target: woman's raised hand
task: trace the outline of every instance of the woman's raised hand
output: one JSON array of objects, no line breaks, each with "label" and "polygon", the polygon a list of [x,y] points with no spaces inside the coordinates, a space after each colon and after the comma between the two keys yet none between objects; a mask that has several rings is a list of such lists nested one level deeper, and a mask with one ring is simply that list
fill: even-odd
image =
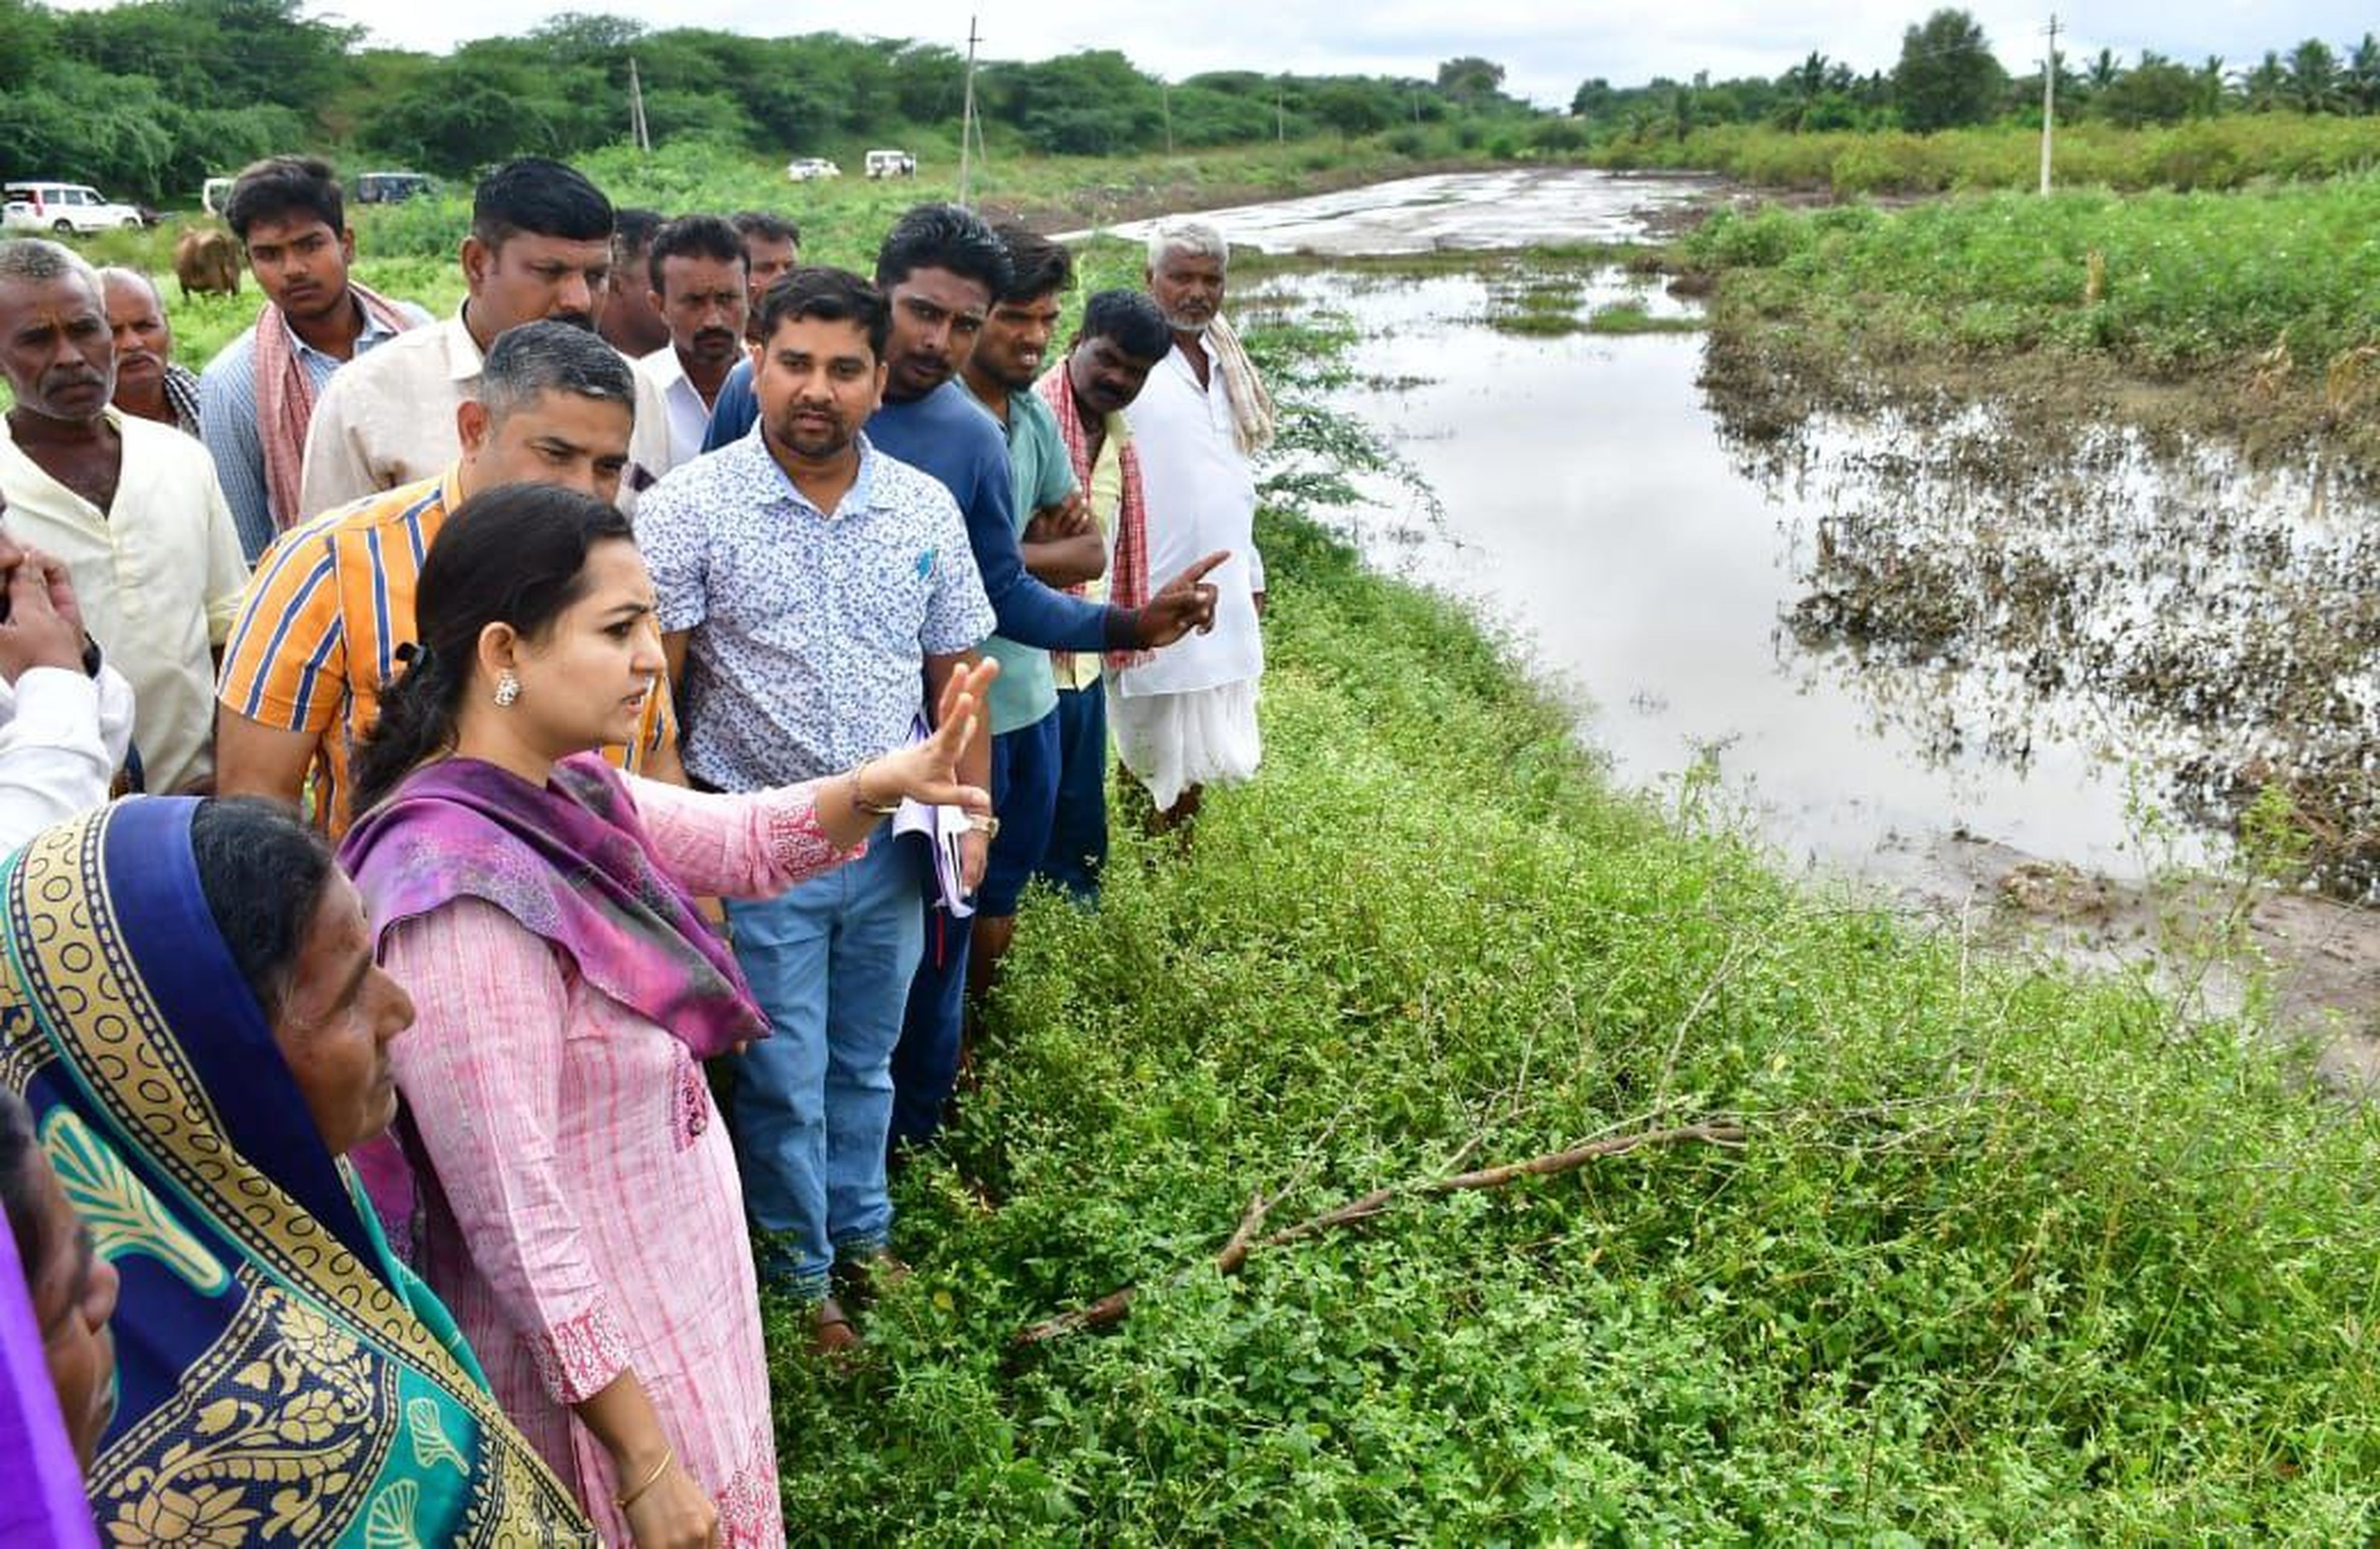
[{"label": "woman's raised hand", "polygon": [[960,781],[958,771],[961,756],[981,729],[984,695],[999,671],[998,662],[988,659],[953,671],[942,688],[934,734],[927,740],[877,758],[864,768],[868,800],[880,803],[903,797],[927,805],[956,805],[974,817],[989,817],[992,806],[987,791]]}]

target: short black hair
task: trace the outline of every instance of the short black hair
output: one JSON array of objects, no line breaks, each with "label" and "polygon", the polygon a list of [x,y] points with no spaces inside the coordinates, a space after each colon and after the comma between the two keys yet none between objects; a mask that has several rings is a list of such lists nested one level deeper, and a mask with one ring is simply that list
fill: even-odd
[{"label": "short black hair", "polygon": [[760,339],[771,338],[783,321],[811,319],[856,323],[865,331],[874,357],[882,359],[889,339],[891,314],[884,294],[854,272],[827,266],[803,266],[791,271],[770,287],[762,302]]},{"label": "short black hair", "polygon": [[543,319],[515,326],[497,336],[488,351],[474,396],[496,419],[552,391],[621,404],[634,418],[635,379],[627,359],[598,335],[579,326],[555,319]]},{"label": "short black hair", "polygon": [[643,207],[627,207],[615,210],[613,235],[615,251],[621,259],[632,260],[648,251],[656,235],[669,219],[660,212]]},{"label": "short black hair", "polygon": [[792,220],[766,212],[747,209],[728,217],[728,224],[741,239],[759,238],[764,240],[790,242],[798,248],[800,240],[798,226]]},{"label": "short black hair", "polygon": [[335,868],[332,852],[321,834],[280,804],[251,796],[206,799],[193,815],[188,837],[200,888],[214,925],[268,1024],[278,1023],[306,931],[328,889]]},{"label": "short black hair", "polygon": [[684,256],[731,261],[749,271],[748,256],[735,230],[727,221],[711,215],[694,214],[668,222],[652,239],[646,262],[652,292],[666,294],[662,273],[665,258]]},{"label": "short black hair", "polygon": [[1062,245],[1015,224],[995,227],[995,234],[1006,249],[1012,271],[1009,285],[994,294],[994,302],[1023,303],[1068,290],[1074,283],[1073,254]]},{"label": "short black hair", "polygon": [[1163,360],[1172,349],[1172,333],[1160,308],[1147,293],[1138,290],[1116,288],[1095,293],[1086,301],[1078,338],[1109,338],[1134,359]]},{"label": "short black hair", "polygon": [[294,214],[318,217],[335,233],[346,230],[343,190],[334,168],[321,158],[278,155],[253,162],[237,175],[224,209],[225,224],[244,245],[250,226],[258,222],[285,221]]},{"label": "short black hair", "polygon": [[498,248],[516,234],[584,241],[611,241],[613,232],[613,208],[607,197],[581,173],[564,163],[543,157],[521,157],[496,166],[479,182],[474,194],[472,233],[487,248]]},{"label": "short black hair", "polygon": [[954,204],[934,203],[917,206],[905,213],[887,235],[880,248],[875,268],[876,285],[887,290],[903,282],[917,268],[940,268],[983,284],[990,297],[1003,296],[1010,288],[1012,271],[1007,249],[987,223],[971,212]]}]

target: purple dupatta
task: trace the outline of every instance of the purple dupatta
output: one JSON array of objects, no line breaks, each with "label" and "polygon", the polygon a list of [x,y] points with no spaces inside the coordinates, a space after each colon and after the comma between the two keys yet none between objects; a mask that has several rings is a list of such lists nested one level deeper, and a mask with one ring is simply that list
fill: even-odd
[{"label": "purple dupatta", "polygon": [[698,1059],[768,1035],[768,1024],[727,945],[713,934],[650,839],[620,777],[595,754],[563,759],[542,789],[484,760],[453,757],[419,768],[348,831],[338,856],[362,892],[377,939],[396,925],[465,896],[486,901],[565,953],[589,984],[680,1039]]}]

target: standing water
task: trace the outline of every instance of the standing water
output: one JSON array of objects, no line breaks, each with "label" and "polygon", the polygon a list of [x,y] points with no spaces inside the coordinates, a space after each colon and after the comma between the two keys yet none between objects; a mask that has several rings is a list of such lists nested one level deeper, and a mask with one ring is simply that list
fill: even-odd
[{"label": "standing water", "polygon": [[[1692,314],[1648,281],[1490,259],[1479,270],[1402,277],[1342,267],[1293,273],[1237,296],[1243,312],[1342,313],[1356,325],[1355,380],[1333,403],[1380,428],[1437,498],[1435,511],[1390,479],[1344,520],[1372,563],[1469,598],[1531,644],[1539,665],[1580,690],[1582,732],[1627,782],[1656,787],[1710,776],[1789,856],[1827,870],[1901,881],[1924,875],[1944,839],[1970,836],[2122,879],[2212,855],[2228,798],[2313,723],[2325,756],[2365,757],[2380,683],[2350,640],[2293,639],[2277,665],[2274,629],[2360,596],[2375,557],[2370,522],[2314,475],[2255,475],[2205,448],[2151,449],[2122,430],[2091,432],[2041,455],[2010,445],[1986,406],[1922,419],[1820,415],[1780,427],[1719,405],[1704,391],[1704,343],[1693,333],[1584,332],[1592,313],[1618,303],[1659,325]],[[1544,172],[1426,178],[1206,216],[1236,243],[1341,256],[1631,238],[1666,211],[1710,199],[1708,182]]]}]

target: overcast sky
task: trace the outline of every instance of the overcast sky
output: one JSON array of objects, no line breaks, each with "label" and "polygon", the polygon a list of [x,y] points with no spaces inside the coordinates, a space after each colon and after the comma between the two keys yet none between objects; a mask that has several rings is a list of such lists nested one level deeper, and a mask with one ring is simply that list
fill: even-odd
[{"label": "overcast sky", "polygon": [[[1194,3],[1145,6],[1107,0],[916,0],[905,6],[840,0],[792,7],[767,0],[675,0],[663,13],[587,0],[571,6],[542,0],[422,0],[370,8],[352,1],[310,6],[315,13],[367,17],[377,42],[439,52],[470,37],[525,31],[559,9],[638,15],[652,25],[704,25],[759,34],[820,30],[912,38],[964,48],[971,12],[979,16],[987,58],[1032,59],[1085,48],[1120,48],[1145,70],[1171,79],[1222,68],[1430,76],[1443,58],[1479,54],[1507,67],[1507,89],[1548,105],[1566,104],[1582,79],[1600,76],[1620,86],[1708,69],[1713,78],[1777,74],[1815,50],[1863,70],[1891,67],[1903,30],[1925,15],[1927,4],[1852,0],[1673,0],[1578,4],[1578,0],[1236,0],[1204,10]],[[2144,47],[2193,63],[2214,54],[2238,64],[2313,35],[2340,46],[2380,26],[2380,7],[2362,0],[2102,0],[2061,14],[2070,59],[2110,47],[2129,59]],[[2028,73],[2039,59],[2047,13],[1994,0],[1968,5],[2011,73]],[[80,9],[94,0],[64,0]]]}]

